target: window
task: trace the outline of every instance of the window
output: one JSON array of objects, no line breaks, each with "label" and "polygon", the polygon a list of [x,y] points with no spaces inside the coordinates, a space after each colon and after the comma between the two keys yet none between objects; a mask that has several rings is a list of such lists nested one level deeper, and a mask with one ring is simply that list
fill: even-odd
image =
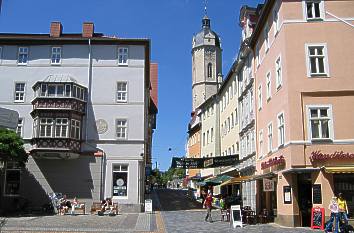
[{"label": "window", "polygon": [[235,125],[239,124],[238,123],[238,116],[237,107],[235,110]]},{"label": "window", "polygon": [[127,139],[127,120],[123,119],[118,119],[116,122],[116,130],[117,138],[120,139]]},{"label": "window", "polygon": [[28,61],[28,48],[26,47],[19,47],[18,54],[18,64],[21,65],[26,65]]},{"label": "window", "polygon": [[118,50],[118,64],[121,65],[127,65],[128,63],[128,48],[126,47],[119,47]]},{"label": "window", "polygon": [[230,117],[227,118],[228,132],[230,132],[230,128],[231,124],[230,121]]},{"label": "window", "polygon": [[213,77],[212,72],[213,74],[213,68],[211,63],[208,63],[207,68],[207,76],[208,78],[212,78]]},{"label": "window", "polygon": [[61,62],[61,47],[52,47],[51,62],[51,64],[60,64]]},{"label": "window", "polygon": [[117,102],[127,102],[127,82],[117,82]]},{"label": "window", "polygon": [[221,135],[223,138],[224,134],[224,132],[223,134],[224,130],[224,124],[221,124]]},{"label": "window", "polygon": [[1,62],[3,57],[2,56],[3,47],[0,46],[0,62]]},{"label": "window", "polygon": [[276,61],[275,65],[276,73],[276,88],[279,89],[282,85],[282,74],[281,61],[281,57],[279,56]]},{"label": "window", "polygon": [[213,128],[211,128],[210,139],[211,142],[213,142],[214,135]]},{"label": "window", "polygon": [[328,63],[326,55],[327,53],[326,46],[324,45],[306,45],[307,47],[307,56],[308,72],[308,76],[327,76]]},{"label": "window", "polygon": [[208,145],[209,143],[209,130],[207,130],[207,138],[206,141]]},{"label": "window", "polygon": [[25,83],[15,83],[15,89],[14,102],[24,102],[25,96]]},{"label": "window", "polygon": [[57,118],[55,124],[55,137],[60,138],[64,138],[68,137],[68,119],[64,118]]},{"label": "window", "polygon": [[264,34],[265,48],[266,52],[268,51],[270,47],[269,38],[269,29],[268,25],[266,25],[264,30]]},{"label": "window", "polygon": [[268,152],[272,152],[273,138],[273,131],[272,124],[271,122],[268,126]]},{"label": "window", "polygon": [[18,196],[19,194],[20,188],[20,184],[21,170],[19,166],[16,162],[9,162],[11,161],[7,162],[5,166],[6,166],[5,176],[4,193],[5,196]]},{"label": "window", "polygon": [[121,197],[125,197],[127,196],[128,186],[128,165],[118,164],[113,164],[113,171],[112,178],[113,182],[112,187],[112,196]]},{"label": "window", "polygon": [[273,14],[273,28],[274,36],[276,36],[279,30],[279,11],[278,9],[274,9]]},{"label": "window", "polygon": [[261,84],[258,88],[258,110],[261,110],[262,108],[262,88]]},{"label": "window", "polygon": [[266,78],[266,90],[267,100],[270,100],[271,98],[271,73],[269,73],[271,72],[267,73]]},{"label": "window", "polygon": [[234,126],[234,116],[232,112],[231,114],[231,128],[235,127]]},{"label": "window", "polygon": [[76,139],[80,140],[80,134],[81,126],[81,122],[78,120],[72,119],[71,122],[71,126],[70,137]]},{"label": "window", "polygon": [[233,99],[233,93],[232,86],[229,86],[229,89],[230,99]]},{"label": "window", "polygon": [[18,120],[18,124],[17,126],[16,133],[19,135],[17,136],[23,137],[23,132],[24,120],[23,118],[19,118]]},{"label": "window", "polygon": [[331,139],[333,130],[332,129],[332,117],[331,110],[330,106],[312,106],[308,108],[309,114],[310,133],[311,139]]},{"label": "window", "polygon": [[256,59],[256,66],[258,67],[260,64],[259,47],[259,45],[257,42],[255,51]]},{"label": "window", "polygon": [[71,93],[71,85],[67,84],[65,86],[65,95],[66,97],[70,97]]},{"label": "window", "polygon": [[262,158],[263,156],[263,131],[262,129],[259,133],[259,158]]},{"label": "window", "polygon": [[284,114],[282,113],[280,113],[277,118],[278,118],[278,146],[280,146],[284,145],[285,141],[285,133],[284,118]]},{"label": "window", "polygon": [[40,137],[53,137],[53,125],[54,127],[53,119],[51,118],[41,118],[40,121]]},{"label": "window", "polygon": [[315,20],[322,19],[323,11],[324,11],[323,6],[323,1],[319,0],[307,0],[306,2],[305,0],[306,8],[306,16],[307,20]]}]

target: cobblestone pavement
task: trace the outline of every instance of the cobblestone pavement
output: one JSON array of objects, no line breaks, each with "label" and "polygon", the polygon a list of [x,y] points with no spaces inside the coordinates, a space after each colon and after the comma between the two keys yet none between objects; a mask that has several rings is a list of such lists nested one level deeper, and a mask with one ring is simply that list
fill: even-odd
[{"label": "cobblestone pavement", "polygon": [[124,214],[112,217],[108,216],[87,215],[67,216],[51,216],[31,217],[5,218],[5,225],[0,230],[1,233],[6,232],[6,233],[19,232],[152,232],[156,231],[156,223],[154,214],[136,213],[138,214]]},{"label": "cobblestone pavement", "polygon": [[[262,224],[246,226],[243,228],[239,228],[235,229],[231,228],[229,222],[222,222],[221,220],[220,211],[216,209],[212,211],[213,221],[212,223],[206,222],[204,220],[206,214],[206,210],[202,208],[201,204],[188,199],[185,191],[177,190],[156,190],[160,202],[158,208],[160,208],[164,222],[165,232],[170,233],[206,232],[211,233],[245,232],[250,233],[281,233],[285,232],[290,233],[298,233],[317,232],[307,228],[287,228],[281,227],[275,224]],[[174,209],[178,209],[178,211],[173,211]]]},{"label": "cobblestone pavement", "polygon": [[55,233],[70,232],[127,232],[135,232],[146,233],[150,232],[161,233],[185,233],[192,232],[197,233],[201,232],[216,233],[240,232],[251,233],[280,233],[284,232],[291,233],[300,233],[315,232],[307,228],[284,228],[274,224],[269,224],[246,226],[243,228],[232,229],[227,221],[222,223],[219,210],[212,210],[213,222],[211,223],[203,221],[207,210],[202,209],[201,203],[188,199],[185,191],[179,190],[160,189],[155,191],[149,196],[153,201],[153,205],[154,213],[150,214],[146,213],[122,214],[113,217],[92,215],[62,216],[17,217],[5,218],[5,223],[1,224],[1,217],[0,220],[0,233],[11,233],[18,232],[22,233],[47,232]]}]

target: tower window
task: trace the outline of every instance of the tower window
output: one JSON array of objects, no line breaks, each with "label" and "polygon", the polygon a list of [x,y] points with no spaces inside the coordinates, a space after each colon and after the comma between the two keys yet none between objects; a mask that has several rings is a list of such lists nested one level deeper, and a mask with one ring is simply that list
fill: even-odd
[{"label": "tower window", "polygon": [[213,74],[212,70],[213,71],[212,65],[210,62],[207,67],[207,76],[208,78],[212,78],[212,72]]}]

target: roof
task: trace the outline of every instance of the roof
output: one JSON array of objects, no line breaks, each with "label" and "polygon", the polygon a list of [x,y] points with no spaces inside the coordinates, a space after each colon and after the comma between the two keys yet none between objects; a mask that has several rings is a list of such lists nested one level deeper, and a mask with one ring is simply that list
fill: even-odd
[{"label": "roof", "polygon": [[54,82],[63,83],[70,82],[77,83],[77,80],[72,77],[71,75],[67,74],[52,74],[54,75],[50,75],[46,77],[43,81],[44,82],[49,82],[53,83]]},{"label": "roof", "polygon": [[[193,46],[194,48],[199,46],[208,45],[214,45],[218,47],[220,47],[220,39],[218,35],[213,31],[211,30],[210,25],[210,19],[206,16],[204,16],[202,22],[202,30],[197,33],[193,38]],[[215,44],[205,43],[206,42],[205,38],[215,39]]]}]

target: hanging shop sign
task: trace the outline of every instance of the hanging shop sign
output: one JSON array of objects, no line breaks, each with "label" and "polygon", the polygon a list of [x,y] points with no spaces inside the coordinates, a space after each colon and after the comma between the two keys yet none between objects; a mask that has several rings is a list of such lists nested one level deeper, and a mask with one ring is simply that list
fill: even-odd
[{"label": "hanging shop sign", "polygon": [[177,157],[173,157],[171,167],[174,168],[194,169],[195,168],[213,168],[218,167],[235,165],[235,164],[239,163],[238,155],[232,155],[228,156],[222,156],[207,158],[187,158],[181,157],[183,158]]},{"label": "hanging shop sign", "polygon": [[354,159],[354,152],[335,151],[334,153],[322,153],[321,150],[319,150],[311,152],[311,156],[310,157],[311,162],[336,159],[341,160],[350,159]]},{"label": "hanging shop sign", "polygon": [[274,181],[271,179],[265,179],[264,177],[263,182],[263,191],[266,192],[274,191]]},{"label": "hanging shop sign", "polygon": [[261,168],[262,170],[266,169],[270,167],[281,165],[284,165],[285,163],[285,159],[283,155],[280,155],[282,156],[272,158],[271,157],[268,161],[264,162],[261,163]]}]

